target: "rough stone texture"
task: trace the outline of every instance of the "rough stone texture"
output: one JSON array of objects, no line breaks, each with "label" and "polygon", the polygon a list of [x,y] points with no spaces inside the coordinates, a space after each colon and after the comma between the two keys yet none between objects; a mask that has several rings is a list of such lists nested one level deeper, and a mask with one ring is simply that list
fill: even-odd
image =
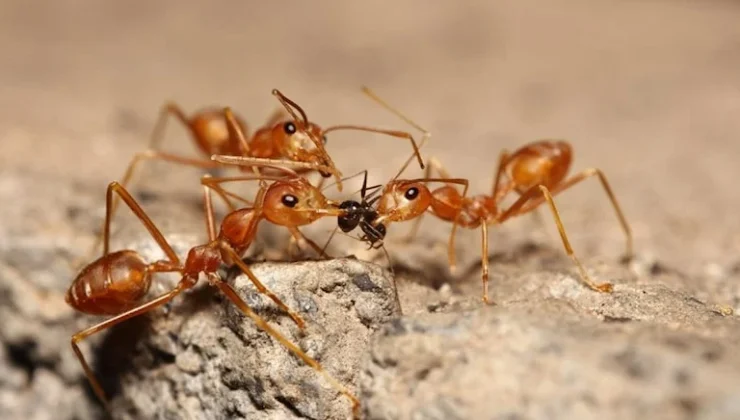
[{"label": "rough stone texture", "polygon": [[[531,418],[566,417],[736,418],[737,316],[720,316],[740,307],[740,191],[737,187],[740,125],[740,9],[736,2],[713,0],[698,2],[575,0],[554,3],[540,0],[445,2],[306,2],[292,5],[229,1],[214,5],[201,2],[50,2],[43,8],[19,0],[2,2],[0,17],[0,283],[0,418],[95,419],[100,413],[68,345],[69,335],[96,320],[72,313],[61,299],[74,274],[66,264],[86,251],[102,218],[104,185],[122,175],[129,156],[143,148],[161,102],[173,98],[188,111],[210,104],[231,105],[254,127],[277,106],[268,89],[276,87],[298,101],[319,124],[356,123],[404,129],[405,125],[358,94],[358,86],[367,84],[434,134],[424,153],[440,158],[452,175],[471,178],[471,193],[488,192],[498,151],[543,137],[568,139],[575,147],[574,171],[594,166],[605,171],[634,230],[637,259],[627,266],[618,262],[624,239],[596,182],[588,182],[555,198],[576,251],[596,279],[617,284],[615,295],[603,296],[581,289],[545,208],[539,224],[527,217],[491,230],[491,293],[498,307],[480,308],[479,232],[458,233],[458,273],[448,273],[444,245],[450,225],[428,219],[412,244],[388,243],[407,317],[374,339],[373,351],[357,350],[355,341],[345,343],[353,357],[364,358],[362,388],[369,417],[413,412],[418,405],[404,390],[435,400],[419,417],[470,415],[490,401],[484,419],[507,411]],[[105,352],[110,390],[121,384],[117,406],[199,417],[202,400],[176,389],[169,374],[203,378],[216,374],[190,344],[215,331],[238,336],[238,319],[227,304],[214,304],[211,294],[193,293],[165,314],[130,322],[87,343],[87,354]],[[197,171],[150,164],[141,202],[181,252],[204,239]],[[373,184],[394,175],[408,148],[402,142],[336,132],[327,145],[336,163],[347,175],[369,168]],[[121,215],[115,247],[132,246],[150,256],[158,253],[130,216]],[[296,374],[323,397],[289,400],[295,404],[321,400],[327,410],[347,408],[314,374],[298,369]],[[252,256],[284,257],[286,231],[266,228]],[[331,252],[386,264],[383,256],[363,251],[360,244],[338,237]],[[273,391],[293,397],[300,391],[276,386],[292,376],[266,370],[265,400],[278,408]],[[164,148],[193,155],[182,129],[172,124]],[[329,346],[321,357],[343,379],[355,374],[346,371]],[[182,329],[201,318],[215,327],[199,335]],[[362,278],[348,286],[359,296],[376,293]],[[305,229],[318,242],[327,234],[328,221]],[[375,309],[358,300],[352,315],[370,316]],[[284,358],[285,352],[259,333],[260,344]],[[334,304],[341,288],[316,300],[318,306]],[[190,383],[195,389],[223,389],[224,379],[216,383]],[[294,332],[279,313],[267,313],[288,333]],[[439,366],[416,378],[437,354]],[[235,370],[226,380],[239,382],[246,371]],[[388,231],[395,238],[408,228],[398,224]],[[245,334],[255,334],[247,320],[241,324]],[[342,199],[360,187],[348,184]],[[440,340],[440,329],[458,332]],[[252,399],[239,399],[247,411]],[[237,349],[252,348],[235,339]],[[249,394],[249,388],[228,391]]]},{"label": "rough stone texture", "polygon": [[[134,367],[123,375],[121,393],[114,402],[117,419],[155,418],[214,418],[285,419],[291,418],[344,419],[350,417],[350,404],[311,369],[259,329],[248,319],[241,317],[237,308],[228,300],[219,298],[223,312],[214,308],[214,291],[206,289],[186,299],[187,303],[173,308],[171,312],[153,323],[150,334],[137,347],[136,358],[132,362]],[[309,325],[302,336],[291,320],[277,311],[273,303],[258,293],[247,277],[239,276],[233,283],[250,307],[263,314],[310,356],[318,360],[330,374],[353,390],[361,358],[365,354],[371,333],[398,313],[391,284],[385,272],[378,267],[350,259],[341,259],[324,262],[285,263],[261,263],[253,266],[255,275],[267,286],[304,317]]]},{"label": "rough stone texture", "polygon": [[740,342],[740,325],[735,317],[726,317],[726,308],[703,302],[684,290],[673,290],[660,282],[635,282],[596,271],[599,278],[613,280],[618,283],[612,296],[584,290],[573,275],[534,270],[516,273],[501,279],[499,287],[519,289],[500,301],[498,306],[481,309],[476,302],[446,300],[434,310],[441,313],[415,315],[391,322],[373,340],[370,359],[363,373],[362,391],[367,417],[371,419],[450,419],[611,418],[730,419],[740,416],[740,358],[734,350]]},{"label": "rough stone texture", "polygon": [[[346,419],[351,405],[317,374],[257,328],[214,289],[202,285],[170,304],[166,310],[135,318],[83,342],[82,348],[110,396],[115,419],[169,418]],[[64,302],[64,294],[73,276],[68,263],[89,248],[92,237],[77,234],[78,225],[96,226],[99,221],[97,212],[69,210],[78,204],[99,209],[104,194],[38,175],[23,176],[6,170],[0,196],[6,203],[20,192],[33,186],[43,193],[26,199],[37,216],[27,225],[4,225],[0,250],[0,289],[3,299],[0,308],[2,347],[0,354],[0,411],[4,418],[45,419],[96,419],[103,415],[68,344],[73,333],[97,323],[97,318],[74,313]],[[254,273],[289,306],[300,312],[308,324],[305,335],[299,334],[296,326],[242,276],[230,280],[249,305],[321,363],[338,380],[354,391],[360,362],[372,332],[400,311],[387,270],[351,258],[326,261],[291,263],[254,263]],[[152,261],[163,255],[143,229],[122,210],[119,218],[132,223],[118,223],[112,249],[133,248]],[[173,225],[159,216],[178,203],[168,198],[147,203],[152,217],[167,232]],[[191,207],[181,205],[179,224],[181,231],[201,229],[200,215]],[[204,238],[197,234],[166,235],[180,255]],[[152,294],[164,292],[176,279],[163,276],[153,286]],[[0,218],[8,221],[18,209],[7,205],[1,209]],[[65,206],[63,197],[75,196],[79,201]],[[59,205],[49,207],[45,201],[56,196]]]}]

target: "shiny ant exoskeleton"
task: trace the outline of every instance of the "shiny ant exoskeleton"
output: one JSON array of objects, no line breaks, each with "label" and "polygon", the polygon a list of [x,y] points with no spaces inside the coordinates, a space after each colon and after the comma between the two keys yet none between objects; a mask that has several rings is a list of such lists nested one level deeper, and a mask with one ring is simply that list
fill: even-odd
[{"label": "shiny ant exoskeleton", "polygon": [[[572,159],[572,147],[565,141],[542,140],[525,145],[513,153],[503,151],[500,156],[491,194],[466,197],[467,180],[453,180],[436,159],[430,159],[424,178],[407,180],[397,179],[410,161],[406,162],[397,176],[385,186],[377,201],[377,216],[371,224],[387,228],[390,223],[416,219],[408,238],[413,238],[424,214],[428,212],[443,220],[453,223],[448,246],[449,265],[452,270],[455,266],[454,237],[457,226],[481,229],[483,301],[488,303],[488,226],[501,224],[514,217],[531,212],[546,201],[550,208],[566,252],[577,267],[583,283],[594,291],[611,292],[614,287],[609,283],[598,284],[592,281],[573,250],[553,199],[555,195],[590,177],[597,176],[613,206],[626,236],[626,255],[629,259],[633,254],[631,230],[605,176],[600,169],[591,168],[566,178]],[[383,106],[422,132],[428,133],[422,128],[366,89],[367,93]],[[510,194],[517,194],[518,198],[507,208],[499,207]],[[431,191],[426,184],[433,180],[447,184]],[[430,178],[432,170],[436,170],[443,178]],[[465,185],[462,195],[455,185]],[[426,133],[420,145],[429,137]]]},{"label": "shiny ant exoskeleton", "polygon": [[[367,187],[367,171],[364,171],[364,177],[361,192],[361,202],[350,200],[346,200],[340,203],[339,208],[345,210],[345,214],[337,218],[337,225],[340,230],[346,233],[351,232],[359,226],[363,233],[360,239],[369,243],[369,248],[376,249],[382,247],[386,232],[386,227],[382,224],[373,224],[379,215],[372,206],[380,197],[371,197],[378,192],[381,185]],[[371,191],[370,195],[366,195],[369,190]]]},{"label": "shiny ant exoskeleton", "polygon": [[[288,228],[295,237],[304,238],[297,227],[308,224],[326,216],[341,216],[346,214],[305,179],[289,169],[269,166],[254,159],[250,164],[282,171],[285,176],[247,175],[237,179],[204,177],[203,184],[209,242],[191,248],[184,263],[180,259],[154,223],[125,188],[115,181],[108,186],[106,197],[106,216],[103,233],[104,241],[103,255],[82,269],[71,285],[66,296],[67,303],[80,312],[97,315],[111,315],[111,318],[73,335],[71,345],[95,393],[107,407],[107,400],[103,390],[78,347],[79,342],[92,335],[138,315],[146,313],[171,301],[179,294],[194,287],[202,274],[206,277],[210,285],[216,287],[262,329],[272,336],[302,360],[323,375],[333,387],[351,400],[355,415],[359,410],[359,400],[345,387],[324,371],[320,364],[266,323],[264,319],[252,311],[230,285],[220,278],[218,271],[222,264],[238,266],[254,284],[258,291],[268,296],[302,329],[304,321],[256,278],[247,265],[240,258],[253,241],[260,221],[265,220]],[[147,229],[168,259],[149,263],[135,250],[110,251],[110,228],[114,193],[122,199]],[[210,193],[214,190],[223,196],[231,195],[219,187],[221,183],[235,180],[259,180],[263,183],[251,207],[235,210],[225,216],[217,234]],[[150,289],[153,273],[173,272],[181,274],[181,279],[173,289],[149,301],[141,303]],[[315,249],[320,250],[316,245],[310,242]]]},{"label": "shiny ant exoskeleton", "polygon": [[[246,126],[241,118],[235,115],[229,107],[220,110],[209,108],[196,113],[191,117],[187,117],[178,105],[169,102],[163,107],[151,138],[150,146],[146,151],[136,154],[129,164],[119,184],[127,188],[139,163],[145,160],[157,160],[206,169],[212,169],[235,163],[244,171],[260,172],[259,168],[285,163],[297,169],[299,173],[317,171],[325,178],[334,174],[338,190],[342,191],[342,176],[324,147],[329,131],[352,130],[382,134],[410,141],[420,166],[423,170],[424,166],[417,144],[412,135],[406,132],[355,125],[337,125],[324,129],[309,120],[304,110],[296,103],[274,88],[272,92],[293,120],[282,121],[282,113],[275,113],[268,121],[267,125],[257,130],[249,140],[245,134]],[[187,127],[202,153],[224,157],[241,158],[241,163],[225,160],[197,158],[190,158],[158,151],[163,134],[167,115],[174,115]],[[102,231],[88,254],[92,256],[102,240]],[[114,197],[111,211],[114,215],[118,202]],[[246,166],[245,162],[255,162],[259,164]]]}]

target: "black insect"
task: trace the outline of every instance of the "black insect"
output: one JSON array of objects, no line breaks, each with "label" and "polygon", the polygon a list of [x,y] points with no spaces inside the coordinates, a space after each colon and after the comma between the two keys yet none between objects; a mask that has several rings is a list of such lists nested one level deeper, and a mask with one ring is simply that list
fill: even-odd
[{"label": "black insect", "polygon": [[[360,239],[369,243],[369,249],[377,249],[383,246],[383,241],[386,234],[386,227],[382,224],[372,225],[378,215],[372,206],[380,198],[376,195],[381,185],[367,187],[367,171],[364,171],[364,177],[361,192],[361,202],[350,200],[343,201],[338,207],[348,211],[345,215],[338,217],[338,226],[343,232],[347,233],[353,230],[359,226],[364,234]],[[371,191],[369,195],[367,191]]]}]

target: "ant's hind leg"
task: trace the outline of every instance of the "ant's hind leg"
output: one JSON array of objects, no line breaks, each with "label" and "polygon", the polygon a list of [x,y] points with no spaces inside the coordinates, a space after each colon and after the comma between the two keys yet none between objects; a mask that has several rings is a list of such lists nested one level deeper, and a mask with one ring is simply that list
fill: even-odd
[{"label": "ant's hind leg", "polygon": [[[211,284],[220,289],[221,292],[262,330],[270,335],[305,363],[317,372],[337,391],[349,399],[352,405],[353,418],[359,418],[360,402],[358,398],[346,387],[327,372],[319,362],[309,356],[295,344],[290,341],[278,331],[269,325],[266,320],[253,311],[230,285],[214,275],[209,277]],[[250,270],[243,264],[239,264],[240,267],[247,276],[254,277]]]},{"label": "ant's hind leg", "polygon": [[[575,254],[566,233],[565,229],[550,191],[545,186],[539,185],[533,187],[528,190],[513,204],[505,211],[501,215],[498,220],[498,223],[502,223],[506,220],[517,215],[523,214],[532,210],[535,203],[542,204],[543,200],[547,202],[552,214],[558,230],[567,255],[571,258],[578,269],[583,283],[593,290],[601,292],[609,293],[613,291],[613,285],[607,282],[600,284],[595,283],[587,273],[584,267]],[[534,201],[539,194],[542,194],[545,198]]]},{"label": "ant's hind leg", "polygon": [[606,283],[598,284],[594,283],[588,275],[584,267],[575,254],[569,241],[557,209],[554,203],[552,196],[549,191],[545,186],[541,185],[539,187],[547,202],[553,215],[565,249],[567,254],[570,256],[579,270],[581,277],[588,287],[596,291],[609,293],[613,291],[613,285],[610,283]]},{"label": "ant's hind leg", "polygon": [[[114,326],[129,319],[142,314],[148,312],[169,302],[180,293],[191,285],[186,282],[181,282],[176,288],[146,303],[79,332],[73,335],[71,339],[71,346],[92,388],[96,395],[110,412],[109,403],[102,386],[96,378],[93,371],[88,364],[78,344],[86,338],[94,334]],[[152,269],[151,272],[158,271],[173,271]]]},{"label": "ant's hind leg", "polygon": [[489,304],[494,304],[494,302],[489,299],[489,269],[488,236],[488,226],[484,221],[481,225],[481,241],[482,245],[481,252],[482,280],[483,292],[482,299],[484,303]]},{"label": "ant's hind leg", "polygon": [[222,245],[221,249],[230,257],[234,264],[238,266],[242,271],[254,285],[258,291],[268,297],[282,310],[288,314],[288,315],[302,331],[305,327],[305,322],[300,315],[292,310],[273,292],[264,285],[253,273],[246,264],[242,261],[234,250],[229,245]]},{"label": "ant's hind leg", "polygon": [[[551,194],[554,196],[580,182],[593,176],[597,176],[613,207],[626,238],[626,245],[625,256],[628,261],[633,257],[633,239],[630,227],[616,197],[613,192],[610,185],[602,171],[596,168],[591,168],[574,175],[551,190]],[[525,213],[536,207],[543,202],[546,198],[540,198],[529,203],[522,208],[521,212]]]},{"label": "ant's hind leg", "polygon": [[[152,150],[148,150],[136,154],[129,164],[120,184],[124,189],[128,185],[138,164],[145,160],[159,160],[189,166],[209,169],[222,166],[214,161],[182,157]],[[92,246],[83,260],[72,263],[73,268],[77,270],[84,261],[90,260],[105,239],[105,232],[100,232]],[[119,205],[117,197],[114,197],[112,202],[108,203],[106,211],[110,214],[111,220]],[[110,222],[109,221],[104,222],[103,230],[106,229],[105,224]]]},{"label": "ant's hind leg", "polygon": [[164,136],[168,117],[173,116],[187,128],[190,129],[190,119],[185,114],[178,104],[170,101],[161,106],[157,120],[150,136],[149,149],[158,150],[161,146]]}]

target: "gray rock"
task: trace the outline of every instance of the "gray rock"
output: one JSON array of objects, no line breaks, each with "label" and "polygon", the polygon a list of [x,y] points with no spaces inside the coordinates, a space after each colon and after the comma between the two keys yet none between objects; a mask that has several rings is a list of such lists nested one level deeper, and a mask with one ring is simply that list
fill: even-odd
[{"label": "gray rock", "polygon": [[[260,330],[231,303],[209,288],[201,288],[174,305],[166,316],[156,316],[148,333],[138,341],[132,365],[121,377],[121,391],[113,402],[117,419],[220,418],[285,419],[289,418],[346,419],[350,414],[350,402],[334,390],[313,370]],[[263,283],[303,316],[308,325],[303,335],[287,316],[279,312],[273,302],[259,293],[245,276],[239,275],[232,284],[248,304],[308,354],[323,364],[324,368],[339,381],[354,390],[358,371],[372,333],[399,313],[387,272],[374,265],[350,259],[296,263],[259,263],[252,266],[255,274]],[[377,287],[364,287],[371,282]]]},{"label": "gray rock", "polygon": [[547,419],[552,418],[587,419],[660,418],[673,419],[692,418],[715,419],[736,418],[740,393],[740,357],[734,350],[740,341],[740,325],[736,317],[724,317],[717,308],[700,302],[687,293],[673,290],[661,285],[620,284],[611,296],[580,289],[575,279],[544,272],[503,279],[503,288],[517,282],[521,291],[489,309],[468,305],[473,309],[448,308],[449,313],[423,314],[392,321],[375,337],[362,377],[362,394],[367,419]]}]

